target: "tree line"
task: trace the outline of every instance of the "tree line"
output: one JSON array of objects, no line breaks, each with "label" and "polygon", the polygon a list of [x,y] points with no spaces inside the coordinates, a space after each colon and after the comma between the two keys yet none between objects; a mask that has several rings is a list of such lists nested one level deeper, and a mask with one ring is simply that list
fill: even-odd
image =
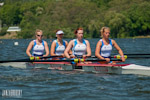
[{"label": "tree line", "polygon": [[55,31],[59,29],[63,30],[65,33],[64,37],[67,38],[74,38],[74,37],[73,33],[76,28],[81,27],[84,29],[85,38],[99,38],[100,36],[100,28],[104,26],[110,27],[111,31],[111,38],[122,38],[138,36],[145,35],[143,36],[150,35],[150,1],[148,0],[5,0],[4,2],[5,4],[1,7],[0,8],[0,18],[2,26],[2,30],[0,33],[0,35],[4,35],[9,26],[13,26],[16,25],[21,27],[22,31],[17,33],[17,37],[20,38],[33,38],[35,34],[35,29],[40,29],[44,31],[44,34],[45,38],[54,38],[55,36]]}]

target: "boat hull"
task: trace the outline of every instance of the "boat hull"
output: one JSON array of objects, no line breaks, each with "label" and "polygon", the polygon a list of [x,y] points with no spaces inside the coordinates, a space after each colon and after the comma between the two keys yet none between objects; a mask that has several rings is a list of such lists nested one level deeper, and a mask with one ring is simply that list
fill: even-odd
[{"label": "boat hull", "polygon": [[105,74],[122,74],[122,66],[130,65],[128,64],[118,64],[114,65],[110,64],[100,64],[96,63],[88,64],[84,64],[80,63],[75,65],[68,62],[35,62],[33,63],[27,63],[27,68],[41,68],[52,69],[63,70],[68,71],[75,70],[87,72],[91,72]]},{"label": "boat hull", "polygon": [[35,62],[31,63],[30,62],[26,63],[26,68],[30,69],[31,68],[38,68],[51,69],[64,70],[73,70],[73,67],[71,63],[65,62]]},{"label": "boat hull", "polygon": [[127,66],[123,66],[122,69],[122,74],[134,74],[143,75],[150,76],[150,67],[138,65],[132,64],[131,64]]}]

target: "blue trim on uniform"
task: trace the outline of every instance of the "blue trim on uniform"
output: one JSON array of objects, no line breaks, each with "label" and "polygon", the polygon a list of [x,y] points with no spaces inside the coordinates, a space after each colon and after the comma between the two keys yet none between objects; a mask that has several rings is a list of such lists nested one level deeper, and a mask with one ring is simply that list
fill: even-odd
[{"label": "blue trim on uniform", "polygon": [[44,41],[42,39],[42,44],[44,47]]},{"label": "blue trim on uniform", "polygon": [[33,49],[36,45],[36,40],[34,40],[34,44]]},{"label": "blue trim on uniform", "polygon": [[101,49],[104,45],[104,43],[102,39],[102,44]]},{"label": "blue trim on uniform", "polygon": [[[55,52],[56,50],[57,49],[59,45],[57,40],[56,39],[56,43]],[[65,47],[66,49],[66,44],[64,40],[63,39],[63,44]]]},{"label": "blue trim on uniform", "polygon": [[66,44],[64,40],[63,39],[63,44],[65,47],[66,49]]},{"label": "blue trim on uniform", "polygon": [[74,52],[75,47],[77,44],[77,39],[74,39],[74,46],[72,50]]},{"label": "blue trim on uniform", "polygon": [[[102,42],[101,48],[105,45],[104,44],[102,39],[101,43]],[[101,53],[101,49],[100,50],[100,55]]]},{"label": "blue trim on uniform", "polygon": [[[109,43],[112,47],[112,41],[113,40],[109,39]],[[101,49],[104,45],[104,44],[103,40],[100,42],[102,42]],[[105,58],[110,58],[111,61],[111,56],[107,57],[101,56]],[[101,51],[100,49],[100,53],[101,55]],[[109,62],[112,63],[112,61]]]},{"label": "blue trim on uniform", "polygon": [[74,49],[77,44],[77,39],[75,39],[74,44]]},{"label": "blue trim on uniform", "polygon": [[[73,61],[72,61],[71,64],[77,64]],[[74,60],[76,58],[71,58],[70,60]]]},{"label": "blue trim on uniform", "polygon": [[32,48],[32,54],[34,57],[33,51],[33,49],[36,45],[36,40],[32,40],[34,41],[34,44]]},{"label": "blue trim on uniform", "polygon": [[59,45],[56,39],[56,43],[55,52],[56,50],[57,49]]},{"label": "blue trim on uniform", "polygon": [[[109,43],[112,47],[113,45],[112,44],[112,40],[110,39],[109,38]],[[104,45],[104,44],[103,40],[100,42],[102,42],[101,49]],[[100,53],[101,55],[101,51],[100,49]],[[108,58],[109,58],[109,57],[108,56]]]},{"label": "blue trim on uniform", "polygon": [[[76,48],[75,47],[78,43],[77,44],[77,39],[74,39],[74,47],[72,48]],[[82,41],[84,42],[82,43],[86,45],[86,43],[84,39]]]},{"label": "blue trim on uniform", "polygon": [[[34,42],[33,49],[35,47],[37,43],[36,44],[36,40],[34,40]],[[42,44],[44,47],[44,41],[42,39]]]},{"label": "blue trim on uniform", "polygon": [[109,39],[109,43],[112,47],[112,41],[113,40]]},{"label": "blue trim on uniform", "polygon": [[[74,46],[72,50],[73,51],[73,55],[77,56],[79,56],[74,54],[74,50],[76,46],[78,43],[77,44],[77,39],[74,39]],[[85,43],[86,47],[87,45],[84,39],[82,39],[84,45]]]},{"label": "blue trim on uniform", "polygon": [[[112,41],[113,40],[109,39],[109,43],[112,47]],[[104,43],[102,39],[102,44],[101,49],[104,45]]]},{"label": "blue trim on uniform", "polygon": [[87,47],[85,40],[83,38],[83,45],[84,43]]},{"label": "blue trim on uniform", "polygon": [[[34,44],[32,50],[33,52],[33,48],[37,45],[36,40],[34,40]],[[32,53],[33,56],[44,56],[42,55],[37,55]],[[42,44],[44,47],[45,48],[43,39],[42,41]]]}]

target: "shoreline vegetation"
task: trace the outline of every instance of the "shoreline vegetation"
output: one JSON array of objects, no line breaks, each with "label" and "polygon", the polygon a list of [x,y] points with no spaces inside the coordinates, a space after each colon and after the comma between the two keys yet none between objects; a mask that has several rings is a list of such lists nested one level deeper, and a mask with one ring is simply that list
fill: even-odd
[{"label": "shoreline vegetation", "polygon": [[[73,34],[75,29],[81,26],[84,30],[84,37],[87,38],[99,38],[100,34],[99,30],[103,27],[105,26],[110,27],[111,31],[110,37],[113,38],[149,38],[150,32],[150,10],[149,12],[150,6],[150,1],[148,0],[2,0],[0,3],[3,1],[4,5],[0,6],[0,38],[21,38],[25,39],[29,38],[33,38],[35,34],[35,29],[39,29],[43,30],[44,36],[46,38],[55,38],[55,31],[59,29],[63,30],[65,34],[63,38],[74,38]],[[13,34],[9,34],[6,30],[12,26],[18,26],[21,28],[21,32],[19,32],[13,36]]]},{"label": "shoreline vegetation", "polygon": [[15,33],[8,33],[2,36],[0,36],[0,39],[18,39],[17,36],[17,34]]}]

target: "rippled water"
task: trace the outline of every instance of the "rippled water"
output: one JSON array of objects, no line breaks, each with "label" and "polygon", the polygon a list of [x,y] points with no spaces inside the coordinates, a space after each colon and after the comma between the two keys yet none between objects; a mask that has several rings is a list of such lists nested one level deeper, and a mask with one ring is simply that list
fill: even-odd
[{"label": "rippled water", "polygon": [[[71,71],[60,71],[44,69],[40,69],[34,70],[17,68],[0,66],[0,99],[12,99],[17,100],[15,99],[34,100],[71,100],[79,100],[83,99],[90,100],[150,100],[150,76],[130,75],[120,75],[100,74],[90,73]],[[27,57],[25,53],[26,48],[30,40],[21,39],[17,40],[0,40],[0,60],[22,59]],[[116,41],[125,53],[146,53],[150,54],[150,39],[115,39]],[[133,63],[139,65],[150,66],[150,59],[127,59],[125,63]],[[10,91],[12,90],[21,91],[21,93],[18,97],[14,96],[6,95],[6,91]],[[93,56],[95,48],[98,39],[89,39],[91,45]],[[14,42],[18,42],[19,44],[18,46],[14,46]],[[50,48],[50,40],[46,40]],[[113,53],[117,53],[114,48]]]}]

